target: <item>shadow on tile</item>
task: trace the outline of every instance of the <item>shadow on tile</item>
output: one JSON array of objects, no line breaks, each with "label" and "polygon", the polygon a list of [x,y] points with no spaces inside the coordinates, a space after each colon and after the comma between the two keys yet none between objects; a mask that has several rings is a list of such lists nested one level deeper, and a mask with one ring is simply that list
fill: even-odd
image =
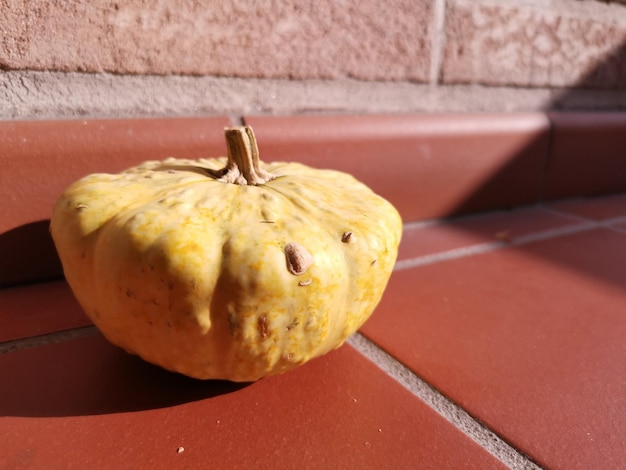
[{"label": "shadow on tile", "polygon": [[111,345],[101,335],[59,344],[14,352],[0,356],[0,382],[4,385],[0,391],[0,416],[50,417],[55,416],[78,416],[130,412],[169,407],[189,402],[197,401],[236,392],[249,384],[214,380],[204,381],[192,379],[154,366]]},{"label": "shadow on tile", "polygon": [[49,232],[50,220],[41,220],[19,226],[0,234],[0,258],[2,262],[2,269],[0,269],[0,287],[15,285],[27,282],[37,282],[54,279],[60,279],[63,275],[62,268]]}]

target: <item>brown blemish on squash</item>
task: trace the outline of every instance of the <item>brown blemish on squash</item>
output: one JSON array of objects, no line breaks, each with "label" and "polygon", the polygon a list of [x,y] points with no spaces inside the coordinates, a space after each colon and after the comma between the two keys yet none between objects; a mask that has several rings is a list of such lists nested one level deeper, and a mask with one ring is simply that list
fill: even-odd
[{"label": "brown blemish on squash", "polygon": [[269,327],[268,320],[266,315],[264,315],[260,317],[259,316],[258,323],[259,334],[262,340],[264,340],[268,338],[269,334]]},{"label": "brown blemish on squash", "polygon": [[284,249],[284,252],[286,256],[287,266],[289,272],[297,276],[304,274],[313,262],[313,256],[302,246],[294,242],[288,242]]},{"label": "brown blemish on squash", "polygon": [[236,333],[239,325],[236,314],[235,312],[231,310],[231,307],[229,307],[228,319],[228,323],[230,334],[234,337]]},{"label": "brown blemish on squash", "polygon": [[356,237],[354,237],[353,233],[348,231],[343,233],[341,240],[344,243],[352,243],[354,242]]}]

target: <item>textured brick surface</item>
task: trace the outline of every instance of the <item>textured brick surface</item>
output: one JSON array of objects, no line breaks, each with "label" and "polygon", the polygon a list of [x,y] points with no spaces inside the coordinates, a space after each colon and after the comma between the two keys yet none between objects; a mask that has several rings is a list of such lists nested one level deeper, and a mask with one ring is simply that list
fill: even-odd
[{"label": "textured brick surface", "polygon": [[530,5],[497,4],[498,2],[477,2],[465,0],[453,0],[449,4],[446,20],[446,44],[442,75],[445,83],[482,83],[492,85],[504,85],[565,87],[572,86],[595,87],[617,87],[626,85],[626,25],[623,20],[626,16],[623,6],[616,6],[615,11],[625,16],[612,18],[604,14],[593,14],[575,9],[571,11],[561,4],[559,8],[548,4]]},{"label": "textured brick surface", "polygon": [[252,0],[191,2],[183,0],[121,0],[25,2],[21,0],[0,0],[0,119],[19,119],[194,115],[288,114],[318,112],[382,112],[529,111],[549,109],[626,110],[626,7],[624,2],[546,0],[392,0],[383,3],[372,0],[344,0],[340,2],[261,2]]},{"label": "textured brick surface", "polygon": [[0,39],[0,68],[81,71],[107,71],[120,73],[167,74],[196,74],[251,77],[334,78],[348,76],[363,79],[403,79],[426,80],[429,75],[431,0],[390,0],[382,9],[378,2],[351,0],[340,2],[260,2],[251,0],[191,2],[182,0],[149,2],[138,0],[116,2],[107,0],[67,2],[61,1],[39,2],[36,9],[12,0],[2,0],[0,4],[2,39]]}]

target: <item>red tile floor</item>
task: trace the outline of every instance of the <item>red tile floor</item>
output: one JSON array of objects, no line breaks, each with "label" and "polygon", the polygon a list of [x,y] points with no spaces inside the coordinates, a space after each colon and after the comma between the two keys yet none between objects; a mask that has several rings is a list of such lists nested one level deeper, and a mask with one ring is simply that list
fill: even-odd
[{"label": "red tile floor", "polygon": [[337,468],[444,469],[479,468],[621,469],[626,466],[626,195],[592,199],[572,200],[448,220],[406,224],[398,263],[382,302],[366,325],[341,348],[290,373],[249,384],[193,380],[155,368],[110,346],[86,320],[63,281],[0,289],[0,427],[0,468]]}]

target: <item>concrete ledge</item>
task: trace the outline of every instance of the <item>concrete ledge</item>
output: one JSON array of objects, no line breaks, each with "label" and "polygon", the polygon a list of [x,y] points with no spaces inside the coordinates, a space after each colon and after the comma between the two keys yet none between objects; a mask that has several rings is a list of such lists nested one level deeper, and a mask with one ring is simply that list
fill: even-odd
[{"label": "concrete ledge", "polygon": [[328,80],[253,79],[179,76],[154,76],[22,71],[0,72],[0,120],[40,119],[146,117],[263,114],[287,115],[309,113],[400,113],[423,112],[499,112],[553,110],[626,110],[626,90],[574,90],[541,88],[485,87],[478,85],[461,85],[439,86],[406,82],[371,82],[346,79]]}]

